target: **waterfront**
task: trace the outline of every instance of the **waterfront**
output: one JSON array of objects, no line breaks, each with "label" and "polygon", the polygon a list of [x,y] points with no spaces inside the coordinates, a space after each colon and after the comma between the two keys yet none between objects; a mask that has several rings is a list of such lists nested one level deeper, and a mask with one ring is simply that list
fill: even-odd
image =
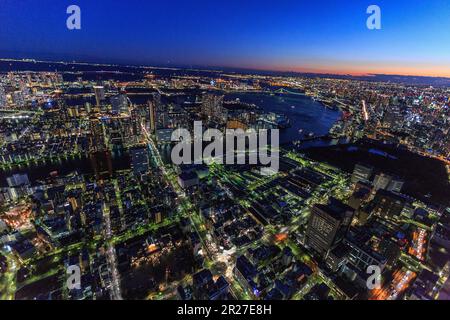
[{"label": "waterfront", "polygon": [[[305,135],[312,133],[316,136],[322,136],[327,134],[332,126],[341,116],[340,110],[334,110],[327,108],[318,102],[305,95],[295,94],[272,95],[264,93],[234,93],[226,95],[225,99],[229,101],[238,99],[242,102],[256,105],[261,108],[264,112],[273,112],[286,115],[290,121],[291,127],[280,130],[280,144],[284,145],[288,145],[297,140],[303,139]],[[307,141],[302,144],[303,148],[328,145],[331,141],[324,141],[320,140]]]},{"label": "waterfront", "polygon": [[[280,144],[287,147],[291,146],[294,141],[303,139],[307,134],[312,133],[317,137],[326,135],[334,123],[340,118],[341,114],[340,110],[334,110],[327,108],[320,103],[304,95],[294,94],[273,95],[266,93],[232,93],[225,95],[225,101],[232,101],[238,99],[243,103],[254,104],[267,113],[273,112],[283,114],[289,118],[291,126],[285,129],[280,130]],[[75,171],[75,170],[82,174],[88,174],[92,173],[92,168],[88,157],[81,157],[74,159],[64,159],[43,164],[37,164],[30,163],[28,167],[24,166],[12,168],[9,170],[0,172],[0,186],[6,186],[6,177],[16,173],[27,173],[32,181],[40,180],[48,176],[50,172],[56,171],[60,174],[66,174]],[[129,168],[129,160],[127,155],[113,153],[113,167],[119,169]],[[300,148],[306,148],[320,146],[326,146],[336,142],[333,140],[314,139],[302,143]],[[161,150],[163,157],[167,162],[170,157],[170,149],[166,146]],[[133,101],[135,103],[143,103],[142,98]],[[69,104],[79,104],[81,101],[73,101]]]}]

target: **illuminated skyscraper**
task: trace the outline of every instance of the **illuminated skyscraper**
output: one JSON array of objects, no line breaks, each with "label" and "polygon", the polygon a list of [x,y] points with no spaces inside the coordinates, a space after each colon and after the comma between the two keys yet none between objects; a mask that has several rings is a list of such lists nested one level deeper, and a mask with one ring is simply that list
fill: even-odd
[{"label": "illuminated skyscraper", "polygon": [[222,121],[226,120],[225,118],[225,114],[223,108],[223,100],[224,96],[223,95],[219,95],[207,93],[203,96],[202,107],[202,113],[210,119],[216,121]]},{"label": "illuminated skyscraper", "polygon": [[152,100],[148,102],[149,107],[150,121],[150,129],[152,133],[156,133],[156,129],[166,128],[168,124],[168,115],[167,111],[165,111],[163,106],[161,102],[161,96],[159,93],[155,93]]},{"label": "illuminated skyscraper", "polygon": [[116,95],[111,97],[110,100],[111,105],[113,114],[128,113],[128,101],[126,95],[120,94],[121,95]]},{"label": "illuminated skyscraper", "polygon": [[156,129],[156,121],[157,117],[156,110],[155,102],[153,101],[148,101],[150,118],[150,131],[151,133],[155,133]]},{"label": "illuminated skyscraper", "polygon": [[94,91],[96,100],[96,105],[99,106],[100,106],[101,102],[105,100],[105,91],[103,86],[95,86],[93,87]]},{"label": "illuminated skyscraper", "polygon": [[351,223],[354,212],[352,208],[335,199],[332,198],[329,205],[318,204],[313,206],[306,233],[306,244],[319,254],[324,257],[328,252],[331,249],[343,239]]},{"label": "illuminated skyscraper", "polygon": [[351,181],[354,183],[361,181],[365,182],[370,180],[373,171],[373,167],[368,166],[360,164],[356,164],[352,175]]}]

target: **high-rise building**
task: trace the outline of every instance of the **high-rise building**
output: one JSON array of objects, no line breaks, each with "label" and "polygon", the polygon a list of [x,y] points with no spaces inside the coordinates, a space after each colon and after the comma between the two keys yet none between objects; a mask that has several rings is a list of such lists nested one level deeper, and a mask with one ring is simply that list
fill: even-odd
[{"label": "high-rise building", "polygon": [[370,166],[360,164],[356,164],[351,179],[352,183],[356,183],[360,181],[367,182],[368,180],[369,182],[372,175],[374,168]]},{"label": "high-rise building", "polygon": [[392,177],[383,173],[380,173],[375,176],[373,184],[374,186],[374,191],[377,191],[381,189],[387,189],[390,183],[391,183]]},{"label": "high-rise building", "polygon": [[110,101],[111,105],[113,114],[128,113],[128,100],[126,96],[126,95],[121,94],[110,97]]},{"label": "high-rise building", "polygon": [[349,235],[344,241],[345,245],[347,245],[350,249],[348,256],[349,261],[356,269],[360,271],[360,274],[364,274],[369,266],[378,266],[382,271],[386,265],[387,261],[386,257],[375,251],[371,247],[367,245],[363,242]]},{"label": "high-rise building", "polygon": [[106,141],[102,122],[97,119],[91,119],[90,122],[90,126],[91,134],[89,137],[89,147],[91,151],[104,151],[108,149],[107,144],[106,146]]},{"label": "high-rise building", "polygon": [[130,149],[130,153],[131,157],[132,167],[134,174],[138,176],[142,174],[147,172],[149,169],[149,162],[148,151],[146,147],[144,146],[138,146]]},{"label": "high-rise building", "polygon": [[387,188],[388,191],[391,191],[400,193],[402,189],[405,182],[404,180],[397,177],[394,177],[390,182]]},{"label": "high-rise building", "polygon": [[148,101],[150,118],[150,132],[155,134],[157,125],[156,120],[157,119],[156,106],[155,101]]},{"label": "high-rise building", "polygon": [[105,100],[105,90],[103,86],[95,86],[93,87],[96,101],[96,105],[99,106],[100,106],[101,102]]},{"label": "high-rise building", "polygon": [[202,114],[206,116],[212,120],[218,121],[222,121],[226,120],[225,115],[223,109],[223,101],[224,97],[223,95],[219,95],[209,93],[205,94],[204,93],[202,104]]},{"label": "high-rise building", "polygon": [[351,223],[354,212],[354,209],[333,198],[328,205],[319,204],[315,205],[312,209],[306,233],[306,244],[323,257],[327,256],[328,251],[342,241]]},{"label": "high-rise building", "polygon": [[160,129],[167,128],[169,120],[168,116],[168,112],[165,109],[161,101],[161,94],[157,93],[153,95],[154,113],[154,126],[155,130]]},{"label": "high-rise building", "polygon": [[165,127],[161,125],[161,121],[165,121],[161,119],[164,110],[163,109],[161,102],[161,96],[158,92],[157,93],[153,94],[153,99],[148,101],[149,111],[150,131],[154,134],[158,128]]}]

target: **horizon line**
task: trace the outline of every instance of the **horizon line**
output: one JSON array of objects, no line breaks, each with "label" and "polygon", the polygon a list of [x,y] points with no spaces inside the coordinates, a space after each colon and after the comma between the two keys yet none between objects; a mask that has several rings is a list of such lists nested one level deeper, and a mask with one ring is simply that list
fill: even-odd
[{"label": "horizon line", "polygon": [[336,72],[320,70],[302,70],[283,69],[271,68],[257,67],[217,65],[208,65],[182,64],[170,66],[170,64],[157,63],[155,64],[124,62],[98,62],[97,58],[90,61],[88,60],[70,60],[66,59],[56,60],[51,59],[47,60],[43,59],[29,57],[25,58],[8,58],[0,57],[0,61],[17,61],[26,62],[26,60],[31,60],[36,62],[53,63],[84,64],[86,65],[93,64],[109,66],[137,67],[159,69],[179,69],[205,71],[219,71],[224,72],[228,69],[236,71],[252,71],[276,73],[288,73],[302,75],[320,75],[359,77],[387,76],[416,77],[426,78],[445,79],[450,81],[450,76],[434,75],[424,74],[398,73],[380,72],[382,73],[366,72]]}]

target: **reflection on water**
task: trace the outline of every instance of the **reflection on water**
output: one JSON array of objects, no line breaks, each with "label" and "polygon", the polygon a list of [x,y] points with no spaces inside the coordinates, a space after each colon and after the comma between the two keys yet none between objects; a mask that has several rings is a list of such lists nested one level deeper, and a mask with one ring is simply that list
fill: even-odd
[{"label": "reflection on water", "polygon": [[[281,113],[285,115],[290,119],[291,127],[286,129],[280,130],[280,144],[289,144],[304,137],[305,134],[314,133],[315,136],[322,136],[327,134],[332,126],[341,116],[340,110],[333,110],[325,107],[321,104],[304,95],[294,95],[290,94],[276,95],[253,93],[240,93],[238,94],[230,94],[226,96],[226,100],[234,100],[238,98],[242,102],[254,104],[260,107],[266,112],[272,112]],[[324,144],[325,142],[318,140],[303,143],[305,147],[320,144]]]},{"label": "reflection on water", "polygon": [[[79,157],[71,158],[63,158],[42,164],[31,163],[27,166],[16,166],[8,170],[2,171],[0,169],[0,186],[7,186],[6,178],[17,173],[27,173],[31,182],[48,177],[51,172],[56,171],[61,175],[65,175],[77,170],[81,174],[92,174],[94,173],[91,161],[89,157],[81,154]],[[122,150],[117,150],[112,153],[112,165],[113,171],[118,170],[130,169],[130,155]]]}]

